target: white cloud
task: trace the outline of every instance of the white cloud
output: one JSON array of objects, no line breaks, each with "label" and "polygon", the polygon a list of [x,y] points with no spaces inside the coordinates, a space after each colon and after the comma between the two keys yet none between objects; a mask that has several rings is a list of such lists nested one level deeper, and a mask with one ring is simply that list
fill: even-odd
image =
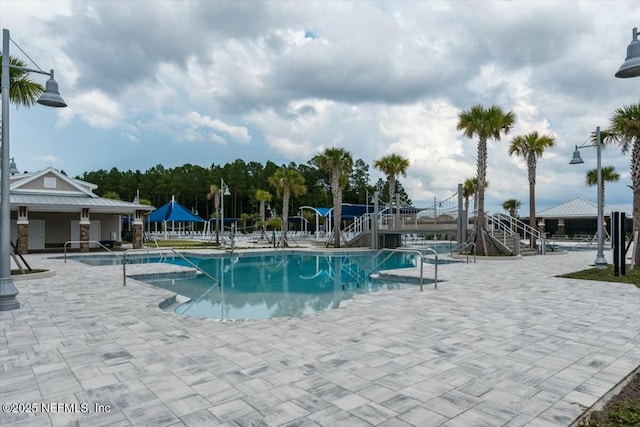
[{"label": "white cloud", "polygon": [[68,107],[60,110],[60,116],[62,124],[69,125],[74,118],[77,117],[94,127],[101,128],[114,128],[122,123],[124,116],[120,107],[116,101],[112,99],[102,92],[97,90],[94,90],[69,97],[65,97]]},{"label": "white cloud", "polygon": [[166,129],[181,139],[192,142],[203,141],[210,141],[225,145],[229,142],[220,133],[224,134],[228,136],[236,142],[243,143],[248,143],[252,140],[247,128],[242,126],[232,126],[218,119],[203,115],[194,111],[182,115],[173,114],[169,115],[158,115],[155,120],[167,126]]}]

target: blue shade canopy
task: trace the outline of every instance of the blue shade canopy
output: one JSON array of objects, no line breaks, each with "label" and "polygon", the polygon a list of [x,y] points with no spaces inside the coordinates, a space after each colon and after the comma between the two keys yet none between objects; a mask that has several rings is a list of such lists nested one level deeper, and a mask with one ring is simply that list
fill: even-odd
[{"label": "blue shade canopy", "polygon": [[204,219],[194,214],[179,203],[172,200],[154,211],[150,214],[149,219],[150,222],[162,222],[166,221],[187,222],[204,222]]}]

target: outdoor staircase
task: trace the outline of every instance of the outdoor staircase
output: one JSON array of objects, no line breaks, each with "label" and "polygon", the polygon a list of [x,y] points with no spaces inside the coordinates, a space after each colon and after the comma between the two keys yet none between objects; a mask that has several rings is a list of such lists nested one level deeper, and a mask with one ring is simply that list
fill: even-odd
[{"label": "outdoor staircase", "polygon": [[[486,229],[493,237],[511,250],[515,254],[515,241],[517,238],[520,242],[520,249],[519,253],[524,256],[528,255],[545,254],[547,242],[545,237],[536,229],[518,219],[505,214],[486,215]],[[534,241],[538,242],[538,248],[535,249],[528,245],[530,241]]]},{"label": "outdoor staircase", "polygon": [[[502,230],[495,230],[490,234],[495,238],[501,242],[510,250],[512,254],[516,254],[515,241],[516,237]],[[538,250],[533,248],[529,246],[528,241],[520,240],[519,251],[519,255],[525,256],[536,255],[538,254]]]}]

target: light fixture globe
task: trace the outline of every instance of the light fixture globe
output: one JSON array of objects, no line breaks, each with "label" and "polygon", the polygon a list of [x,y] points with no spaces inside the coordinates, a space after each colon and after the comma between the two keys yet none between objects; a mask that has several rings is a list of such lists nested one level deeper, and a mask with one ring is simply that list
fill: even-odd
[{"label": "light fixture globe", "polygon": [[584,163],[584,161],[581,157],[578,147],[576,146],[574,151],[573,156],[569,163],[571,165],[576,164],[580,164]]},{"label": "light fixture globe", "polygon": [[640,76],[640,40],[638,40],[638,32],[637,28],[633,28],[633,37],[627,48],[627,55],[625,60],[616,74],[615,77],[620,78],[628,78]]},{"label": "light fixture globe", "polygon": [[58,85],[54,78],[54,72],[52,69],[50,72],[50,79],[46,83],[45,90],[36,102],[40,104],[49,107],[54,107],[58,108],[67,107],[66,103],[59,93]]}]

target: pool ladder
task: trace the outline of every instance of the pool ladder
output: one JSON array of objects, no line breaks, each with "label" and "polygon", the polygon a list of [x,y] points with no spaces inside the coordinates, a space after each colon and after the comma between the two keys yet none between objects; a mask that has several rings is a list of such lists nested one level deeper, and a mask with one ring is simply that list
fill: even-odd
[{"label": "pool ladder", "polygon": [[[351,280],[358,277],[360,272],[365,272],[365,278],[370,275],[366,273],[366,267],[371,264],[384,252],[392,252],[383,259],[383,260],[377,263],[371,271],[371,274],[383,265],[388,259],[396,253],[410,253],[417,254],[420,260],[420,291],[423,291],[423,272],[424,258],[425,256],[422,251],[431,251],[435,256],[435,265],[434,288],[437,289],[438,277],[437,278],[438,266],[438,253],[432,248],[425,248],[420,250],[416,249],[382,249],[378,252],[366,263],[362,266],[360,270],[351,276],[343,286],[345,286],[351,282]],[[357,284],[361,283],[364,279],[358,280]]]}]

